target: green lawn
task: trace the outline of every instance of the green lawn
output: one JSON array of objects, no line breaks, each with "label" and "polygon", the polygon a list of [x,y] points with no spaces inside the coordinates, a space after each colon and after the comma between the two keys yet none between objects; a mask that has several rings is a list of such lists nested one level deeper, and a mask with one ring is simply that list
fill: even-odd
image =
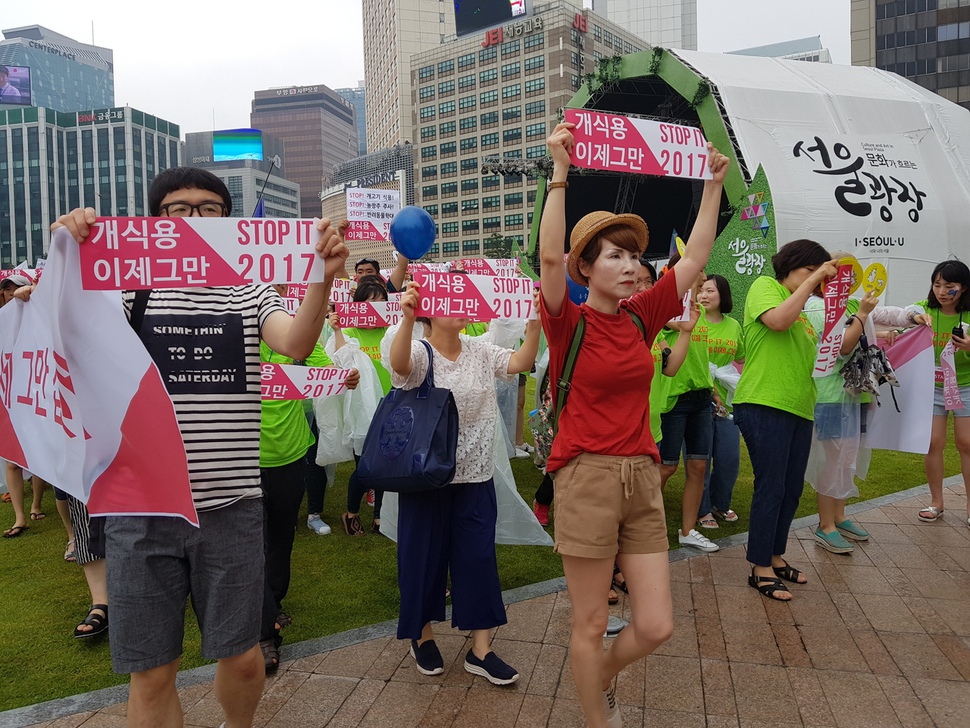
[{"label": "green lawn", "polygon": [[[0,582],[4,599],[4,637],[0,644],[0,663],[6,666],[0,688],[0,711],[122,683],[126,678],[112,674],[107,642],[91,644],[71,639],[72,629],[90,606],[80,567],[63,562],[64,532],[54,510],[52,494],[47,494],[44,503],[49,518],[35,523],[24,537],[0,542]],[[395,544],[382,536],[348,539],[339,528],[339,515],[344,509],[349,465],[338,467],[336,485],[328,489],[324,518],[335,529],[332,536],[320,537],[305,529],[305,510],[301,515],[293,556],[293,580],[285,605],[295,622],[285,632],[287,644],[395,618],[397,607]],[[503,588],[511,588],[562,576],[561,562],[549,547],[497,547]],[[868,480],[859,487],[864,500],[925,483],[922,456],[876,451]],[[747,530],[752,483],[751,467],[744,456],[733,505],[741,517],[737,524],[724,526],[709,535],[718,538]],[[665,496],[671,547],[675,549],[683,479],[682,472],[670,480]],[[513,468],[521,495],[529,504],[542,476],[529,460],[514,460]],[[189,609],[183,667],[188,668],[204,664],[199,652],[199,633]],[[798,516],[815,512],[814,491],[806,487]],[[946,454],[946,475],[959,472],[959,461],[951,443]],[[0,505],[0,524],[5,526],[13,521],[9,504]],[[366,506],[362,517],[367,528],[371,517]]]}]

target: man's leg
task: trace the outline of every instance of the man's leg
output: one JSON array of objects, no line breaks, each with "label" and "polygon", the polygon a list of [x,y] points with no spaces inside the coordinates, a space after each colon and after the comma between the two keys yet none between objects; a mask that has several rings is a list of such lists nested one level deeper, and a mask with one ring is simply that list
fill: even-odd
[{"label": "man's leg", "polygon": [[254,716],[262,695],[265,679],[265,667],[261,650],[258,644],[243,654],[218,660],[215,682],[215,694],[226,715],[225,728],[249,728],[253,723]]},{"label": "man's leg", "polygon": [[176,677],[180,661],[180,658],[165,665],[144,671],[131,673],[129,696],[127,707],[127,728],[181,728],[183,721],[182,709],[176,688]]}]

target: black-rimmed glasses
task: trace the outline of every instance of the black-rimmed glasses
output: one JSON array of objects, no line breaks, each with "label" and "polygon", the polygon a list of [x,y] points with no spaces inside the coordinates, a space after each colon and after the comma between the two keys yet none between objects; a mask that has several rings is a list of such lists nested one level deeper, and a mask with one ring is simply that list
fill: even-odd
[{"label": "black-rimmed glasses", "polygon": [[219,202],[206,202],[195,205],[182,202],[173,202],[161,206],[160,209],[163,215],[170,217],[190,217],[195,213],[202,217],[224,217],[228,210],[226,204]]}]

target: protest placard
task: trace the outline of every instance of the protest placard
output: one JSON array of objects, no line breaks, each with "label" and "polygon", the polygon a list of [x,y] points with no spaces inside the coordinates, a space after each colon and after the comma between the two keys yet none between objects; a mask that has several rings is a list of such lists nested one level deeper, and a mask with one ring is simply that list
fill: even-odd
[{"label": "protest placard", "polygon": [[400,296],[396,295],[389,301],[367,301],[336,304],[336,311],[340,318],[340,324],[342,328],[352,328],[367,329],[387,327],[400,323],[402,316],[400,302]]},{"label": "protest placard", "polygon": [[842,320],[846,310],[850,290],[853,284],[853,267],[850,263],[839,266],[837,275],[825,283],[823,289],[824,311],[824,328],[821,336],[812,377],[821,378],[827,376],[834,368],[840,352],[844,335],[844,326]]},{"label": "protest placard", "polygon": [[476,321],[486,321],[498,318],[505,319],[530,319],[535,317],[533,280],[525,278],[508,278],[458,273],[419,273],[414,277],[420,288],[421,295],[418,315],[429,317],[466,317]]},{"label": "protest placard", "polygon": [[261,364],[261,396],[263,400],[294,400],[334,396],[346,392],[346,380],[352,370],[333,367],[312,367],[265,362]]},{"label": "protest placard", "polygon": [[349,223],[345,236],[346,241],[371,241],[376,242],[389,240],[390,223],[400,208],[400,191],[392,190],[348,187],[346,191],[347,218]]}]

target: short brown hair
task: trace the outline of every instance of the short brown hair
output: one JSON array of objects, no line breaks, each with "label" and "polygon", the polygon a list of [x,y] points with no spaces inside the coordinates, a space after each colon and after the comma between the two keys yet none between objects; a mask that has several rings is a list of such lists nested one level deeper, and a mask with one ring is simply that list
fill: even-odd
[{"label": "short brown hair", "polygon": [[580,257],[589,267],[593,264],[601,252],[603,240],[607,239],[616,246],[624,250],[635,253],[639,256],[642,251],[642,247],[633,229],[625,224],[609,226],[600,232],[587,244]]}]

